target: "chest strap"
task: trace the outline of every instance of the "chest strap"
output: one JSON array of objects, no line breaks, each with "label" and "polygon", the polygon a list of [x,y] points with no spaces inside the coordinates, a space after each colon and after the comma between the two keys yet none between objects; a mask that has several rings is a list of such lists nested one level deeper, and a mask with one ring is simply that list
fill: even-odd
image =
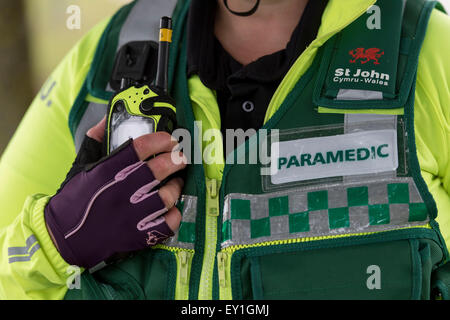
[{"label": "chest strap", "polygon": [[432,11],[438,3],[434,1],[420,0],[378,0],[368,11],[327,42],[322,51],[322,62],[313,98],[314,102],[319,108],[319,112],[336,113],[348,113],[365,110],[369,113],[392,114],[401,114],[410,94],[414,94],[412,90],[415,80],[420,49],[425,36],[429,18]]},{"label": "chest strap", "polygon": [[159,21],[162,16],[167,16],[171,17],[177,4],[177,0],[136,0],[120,9],[112,18],[104,32],[98,45],[91,67],[84,85],[69,115],[69,126],[74,137],[76,150],[78,151],[87,130],[100,121],[106,113],[107,104],[113,92],[109,82],[113,70],[115,57],[120,48],[129,42],[138,41],[153,41],[157,42],[159,37]]}]

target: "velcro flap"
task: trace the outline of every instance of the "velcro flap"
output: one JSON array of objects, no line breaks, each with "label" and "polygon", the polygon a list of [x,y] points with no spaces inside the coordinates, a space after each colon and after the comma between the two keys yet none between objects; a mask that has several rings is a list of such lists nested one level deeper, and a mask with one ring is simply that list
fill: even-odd
[{"label": "velcro flap", "polygon": [[[398,68],[404,6],[404,0],[379,0],[360,17],[341,32],[328,41],[323,50],[322,64],[321,64],[314,94],[314,102],[321,107],[353,110],[358,109],[388,109],[403,108],[405,101],[400,101],[398,93],[399,89]],[[408,90],[406,96],[410,95]]]}]

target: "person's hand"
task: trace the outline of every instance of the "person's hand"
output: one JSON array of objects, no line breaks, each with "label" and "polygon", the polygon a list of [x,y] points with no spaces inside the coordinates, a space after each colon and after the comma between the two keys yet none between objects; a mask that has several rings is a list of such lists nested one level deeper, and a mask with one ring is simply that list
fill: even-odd
[{"label": "person's hand", "polygon": [[182,191],[183,182],[181,178],[170,179],[162,187],[159,182],[176,172],[185,168],[185,163],[173,163],[171,154],[178,142],[167,133],[161,132],[149,134],[127,142],[107,157],[101,158],[101,147],[105,126],[105,119],[88,131],[77,158],[57,194],[51,198],[45,209],[45,218],[49,232],[63,259],[70,264],[90,268],[118,253],[130,252],[144,249],[161,242],[173,235],[178,228],[181,220],[181,212],[174,206]]}]

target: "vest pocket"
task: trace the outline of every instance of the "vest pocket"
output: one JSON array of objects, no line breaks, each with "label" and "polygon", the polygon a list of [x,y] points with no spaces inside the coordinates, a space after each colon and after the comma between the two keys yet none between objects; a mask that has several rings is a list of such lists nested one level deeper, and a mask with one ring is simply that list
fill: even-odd
[{"label": "vest pocket", "polygon": [[73,289],[68,291],[65,298],[71,300],[76,299],[111,300],[161,300],[174,299],[175,295],[175,287],[177,271],[177,265],[174,253],[166,250],[156,249],[150,249],[141,252],[132,257],[106,267],[92,274],[85,270],[81,277],[81,288],[78,290]]},{"label": "vest pocket", "polygon": [[432,282],[431,293],[431,298],[439,300],[450,300],[450,263],[447,263],[440,267],[433,273],[431,281]]},{"label": "vest pocket", "polygon": [[247,299],[423,299],[430,299],[431,275],[433,266],[442,256],[439,246],[433,241],[412,239],[370,244],[308,249],[281,253],[275,248],[272,253],[264,254],[248,251],[243,255],[239,262],[240,268],[240,276],[239,281],[234,283],[238,298]]}]

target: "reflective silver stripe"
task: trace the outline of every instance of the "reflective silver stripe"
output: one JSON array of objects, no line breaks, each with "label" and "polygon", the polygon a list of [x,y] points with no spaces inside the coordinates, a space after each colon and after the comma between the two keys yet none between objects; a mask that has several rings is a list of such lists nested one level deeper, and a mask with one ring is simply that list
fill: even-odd
[{"label": "reflective silver stripe", "polygon": [[28,255],[26,256],[18,256],[10,258],[8,260],[9,263],[20,262],[29,261],[31,259]]},{"label": "reflective silver stripe", "polygon": [[33,244],[37,242],[36,236],[32,235],[26,239],[26,246],[22,247],[9,247],[8,250],[8,254],[9,256],[14,255],[21,255],[28,254],[29,249],[31,248]]},{"label": "reflective silver stripe", "polygon": [[[136,41],[154,41],[158,42],[159,38],[159,31],[160,17],[167,16],[171,17],[178,0],[163,0],[159,1],[151,0],[138,0],[130,12],[120,32],[117,50],[118,50],[124,45],[129,42]],[[113,91],[108,83],[106,90],[109,91]]]},{"label": "reflective silver stripe", "polygon": [[184,195],[181,197],[180,204],[182,207],[182,220],[180,226],[180,228],[176,231],[174,236],[168,239],[166,243],[164,243],[166,246],[187,249],[194,249],[195,237],[195,226],[197,210],[197,197],[193,196]]},{"label": "reflective silver stripe", "polygon": [[36,245],[32,247],[29,253],[30,259],[39,248],[40,250],[40,245],[38,244],[36,244]]},{"label": "reflective silver stripe", "polygon": [[10,247],[12,248],[8,248],[8,254],[9,256],[14,255],[23,255],[28,254],[28,247]]},{"label": "reflective silver stripe", "polygon": [[345,114],[345,121],[344,119],[345,127],[345,132],[347,133],[351,131],[349,130],[358,125],[358,129],[372,130],[375,129],[373,126],[369,127],[366,127],[372,123],[377,126],[378,129],[392,129],[396,128],[397,116],[393,115],[373,114],[364,114],[357,113],[353,114]]},{"label": "reflective silver stripe", "polygon": [[363,90],[353,89],[339,89],[338,93],[336,97],[336,100],[382,100],[383,98],[383,93],[380,91]]},{"label": "reflective silver stripe", "polygon": [[40,249],[40,246],[35,236],[33,235],[26,240],[26,246],[24,247],[12,247],[8,248],[8,257],[9,255],[8,261],[9,263],[26,261],[30,261],[35,252],[39,249]]},{"label": "reflective silver stripe", "polygon": [[374,180],[363,183],[337,183],[257,195],[245,194],[228,194],[225,199],[223,216],[224,228],[222,248],[237,245],[253,244],[270,241],[353,234],[393,230],[408,227],[426,225],[429,221],[426,208],[412,178],[407,177],[390,179],[380,181]]},{"label": "reflective silver stripe", "polygon": [[101,104],[90,102],[87,107],[85,112],[76,130],[74,139],[75,143],[76,152],[78,152],[84,139],[86,132],[92,127],[96,124],[106,115],[107,109],[107,104]]},{"label": "reflective silver stripe", "polygon": [[10,257],[8,260],[9,263],[19,262],[30,261],[31,259],[31,258],[38,249],[40,249],[40,245],[38,244],[36,244],[32,249],[28,255],[24,256],[18,256]]}]

